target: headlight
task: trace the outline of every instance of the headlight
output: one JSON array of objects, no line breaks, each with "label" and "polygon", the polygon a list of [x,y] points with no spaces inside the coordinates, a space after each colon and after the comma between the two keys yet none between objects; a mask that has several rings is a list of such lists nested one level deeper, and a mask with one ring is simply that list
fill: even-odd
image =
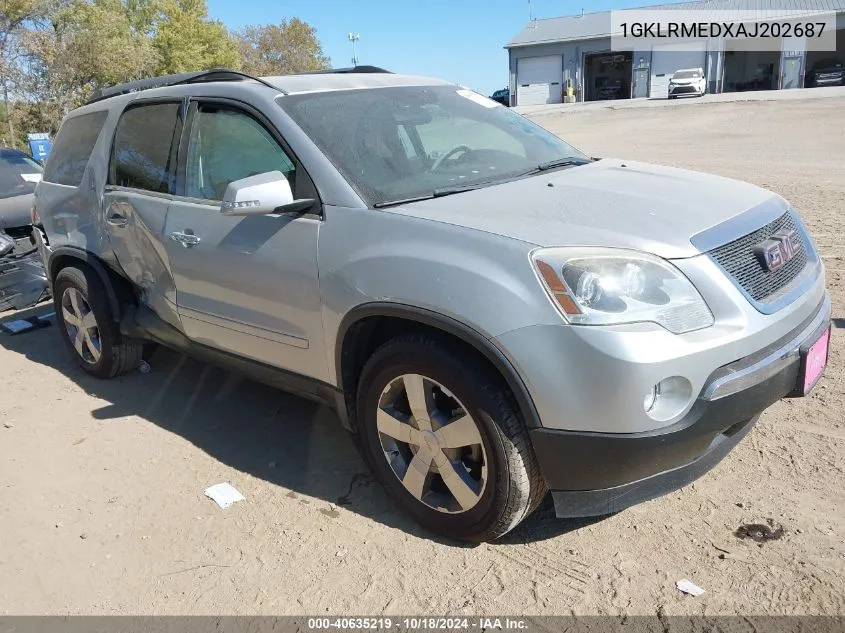
[{"label": "headlight", "polygon": [[545,289],[568,322],[583,325],[614,325],[641,322],[657,323],[671,332],[678,334],[709,327],[714,323],[713,315],[701,296],[692,284],[679,270],[661,258],[641,252],[607,248],[540,248],[531,255],[532,262]]}]

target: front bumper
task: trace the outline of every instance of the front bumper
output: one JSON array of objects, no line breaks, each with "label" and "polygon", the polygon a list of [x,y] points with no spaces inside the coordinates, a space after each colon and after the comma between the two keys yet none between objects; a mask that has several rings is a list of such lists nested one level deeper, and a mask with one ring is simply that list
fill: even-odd
[{"label": "front bumper", "polygon": [[833,86],[845,85],[845,77],[838,77],[816,78],[814,82],[814,86],[818,87]]},{"label": "front bumper", "polygon": [[552,492],[558,517],[600,516],[613,513],[687,485],[718,464],[750,430],[761,412],[779,400],[794,394],[800,371],[800,349],[817,340],[830,325],[830,299],[826,295],[817,312],[793,332],[759,352],[723,367],[713,373],[691,409],[681,420],[669,427],[640,433],[593,433],[540,428],[531,430],[533,445],[543,473]]},{"label": "front bumper", "polygon": [[678,85],[676,86],[671,86],[669,90],[669,96],[690,95],[704,95],[704,90],[695,85]]}]

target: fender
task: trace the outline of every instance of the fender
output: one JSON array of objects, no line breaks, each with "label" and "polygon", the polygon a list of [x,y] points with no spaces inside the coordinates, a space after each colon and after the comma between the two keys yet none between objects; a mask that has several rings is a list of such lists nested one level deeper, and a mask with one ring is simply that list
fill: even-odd
[{"label": "fender", "polygon": [[336,341],[335,360],[338,386],[343,386],[342,363],[343,346],[347,333],[354,324],[365,318],[378,316],[399,318],[414,322],[440,330],[457,338],[471,346],[488,360],[506,381],[516,400],[528,428],[541,428],[539,415],[525,384],[512,364],[500,349],[487,337],[467,324],[436,312],[414,306],[390,302],[372,302],[359,305],[349,311],[341,320]]},{"label": "fender", "polygon": [[49,261],[49,278],[52,286],[54,280],[59,271],[57,267],[60,260],[70,258],[83,262],[94,270],[103,283],[106,290],[111,311],[114,320],[119,323],[122,316],[122,307],[114,286],[114,282],[105,264],[99,258],[85,250],[69,246],[61,246],[52,250]]}]

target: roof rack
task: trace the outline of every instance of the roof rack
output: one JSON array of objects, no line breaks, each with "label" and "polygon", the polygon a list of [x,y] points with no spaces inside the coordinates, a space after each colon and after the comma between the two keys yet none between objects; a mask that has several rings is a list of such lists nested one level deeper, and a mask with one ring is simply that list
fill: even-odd
[{"label": "roof rack", "polygon": [[155,88],[204,82],[227,81],[240,81],[253,80],[279,91],[278,88],[263,80],[244,73],[223,68],[215,68],[206,70],[168,75],[139,80],[100,89],[94,92],[86,103],[86,105],[116,96]]},{"label": "roof rack", "polygon": [[394,74],[390,71],[376,66],[366,65],[360,65],[352,67],[344,68],[339,68],[324,70],[296,73],[297,75],[314,74],[343,74],[366,73],[373,73]]}]

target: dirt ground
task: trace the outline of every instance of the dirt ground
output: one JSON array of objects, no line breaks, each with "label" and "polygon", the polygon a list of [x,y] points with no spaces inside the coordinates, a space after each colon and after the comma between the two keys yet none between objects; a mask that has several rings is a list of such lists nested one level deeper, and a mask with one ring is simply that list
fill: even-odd
[{"label": "dirt ground", "polygon": [[[845,335],[835,328],[827,376],[807,400],[781,402],[766,412],[750,436],[711,473],[681,491],[599,521],[557,521],[549,503],[500,543],[471,547],[434,539],[401,515],[371,477],[331,411],[164,350],[152,357],[152,371],[104,383],[86,376],[74,366],[54,327],[13,337],[0,335],[0,614],[481,614],[845,614],[845,407]],[[773,189],[792,201],[805,217],[824,257],[838,326],[845,327],[845,98],[818,100],[669,105],[655,108],[578,110],[536,115],[537,120],[593,155],[654,161],[739,178]],[[761,547],[732,534],[742,524],[769,520],[784,527],[784,536]],[[227,480],[245,494],[247,500],[223,511],[202,495],[206,487]],[[674,583],[685,577],[707,590],[698,599],[679,593]]]}]

